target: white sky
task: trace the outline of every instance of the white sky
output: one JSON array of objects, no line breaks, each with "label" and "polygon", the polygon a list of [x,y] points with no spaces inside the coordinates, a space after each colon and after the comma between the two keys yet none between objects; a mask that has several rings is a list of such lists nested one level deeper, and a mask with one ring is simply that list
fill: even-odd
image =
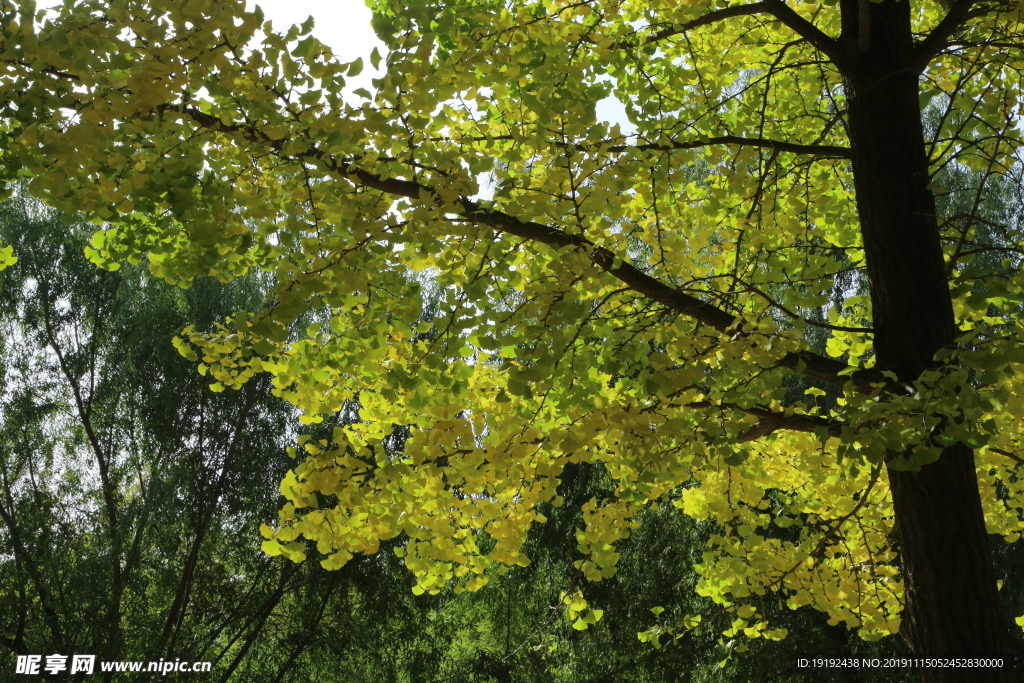
[{"label": "white sky", "polygon": [[263,0],[256,2],[248,1],[247,5],[250,10],[257,4],[262,8],[267,19],[273,20],[275,30],[284,30],[288,25],[302,23],[312,14],[315,23],[313,33],[319,40],[329,46],[340,61],[349,62],[361,56],[369,69],[367,58],[375,45],[384,55],[384,47],[377,39],[370,25],[371,12],[362,0]]},{"label": "white sky", "polygon": [[377,38],[371,27],[371,12],[362,0],[264,0],[256,2],[247,0],[247,8],[251,10],[256,4],[262,8],[266,19],[272,20],[275,32],[285,30],[289,25],[302,23],[310,16],[314,17],[313,35],[331,49],[337,59],[342,62],[350,62],[363,57],[363,71],[358,77],[345,79],[348,90],[361,87],[372,91],[370,80],[381,75],[370,66],[369,56],[375,46],[383,57],[387,53],[384,45]]}]

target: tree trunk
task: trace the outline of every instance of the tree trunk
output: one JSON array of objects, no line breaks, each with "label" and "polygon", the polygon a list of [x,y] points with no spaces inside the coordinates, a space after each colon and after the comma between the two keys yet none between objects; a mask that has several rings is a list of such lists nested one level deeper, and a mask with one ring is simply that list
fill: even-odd
[{"label": "tree trunk", "polygon": [[[878,370],[892,370],[902,380],[911,381],[933,364],[934,352],[952,343],[958,334],[947,279],[930,181],[918,95],[920,74],[904,67],[912,46],[909,1],[862,2],[859,16],[843,26],[857,29],[856,40],[846,44],[858,57],[845,69],[853,169],[873,310],[874,346]],[[1005,659],[1004,669],[920,669],[923,681],[1006,681],[1013,679],[1010,629],[1001,607],[982,510],[972,450],[959,444],[946,448],[938,461],[914,472],[889,469],[905,591],[905,603],[901,633],[917,656],[995,656]]]}]

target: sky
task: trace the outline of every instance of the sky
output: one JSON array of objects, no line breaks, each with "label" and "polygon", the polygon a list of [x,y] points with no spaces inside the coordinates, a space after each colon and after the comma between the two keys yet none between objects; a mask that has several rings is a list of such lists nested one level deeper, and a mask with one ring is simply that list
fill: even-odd
[{"label": "sky", "polygon": [[267,19],[273,20],[275,30],[284,30],[288,25],[303,23],[311,14],[314,18],[313,36],[330,47],[341,62],[349,62],[363,56],[365,62],[375,45],[384,54],[384,47],[376,37],[370,25],[371,12],[362,0],[263,0],[255,3],[250,0],[247,5],[250,10],[257,4],[262,8]]}]

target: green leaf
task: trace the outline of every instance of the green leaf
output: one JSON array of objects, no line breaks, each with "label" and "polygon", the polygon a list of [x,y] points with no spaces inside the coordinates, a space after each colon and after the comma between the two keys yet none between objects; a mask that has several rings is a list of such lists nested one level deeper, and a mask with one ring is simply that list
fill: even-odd
[{"label": "green leaf", "polygon": [[317,46],[319,42],[312,36],[309,37],[299,42],[291,52],[292,55],[296,57],[303,58],[309,57]]}]

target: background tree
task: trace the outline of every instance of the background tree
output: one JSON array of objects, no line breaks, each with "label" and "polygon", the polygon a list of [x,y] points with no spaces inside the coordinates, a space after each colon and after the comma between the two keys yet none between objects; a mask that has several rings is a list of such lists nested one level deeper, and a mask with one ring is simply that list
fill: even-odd
[{"label": "background tree", "polygon": [[[360,421],[303,444],[310,457],[283,478],[286,503],[263,548],[299,560],[306,555],[300,537],[315,541],[329,569],[404,532],[404,560],[425,593],[455,580],[479,589],[491,564],[524,565],[521,547],[542,502],[559,502],[558,479],[569,462],[603,462],[616,483],[616,496],[584,504],[579,567],[587,579],[611,578],[632,517],[667,493],[688,516],[718,523],[696,590],[736,615],[732,629],[772,640],[783,635],[756,606],[761,595],[779,594],[791,609],[810,604],[872,639],[899,631],[918,655],[1011,655],[1011,638],[998,599],[987,530],[1015,541],[1022,525],[1017,476],[1020,402],[1013,380],[1018,359],[1019,233],[1015,214],[979,232],[981,202],[958,219],[938,222],[934,173],[952,168],[1013,181],[1018,148],[1020,14],[1016,2],[837,1],[833,4],[608,2],[376,4],[375,28],[391,50],[377,92],[342,95],[344,78],[363,64],[338,64],[305,25],[250,43],[263,18],[236,2],[193,2],[173,8],[142,2],[78,2],[34,23],[31,4],[5,6],[2,83],[8,175],[31,175],[33,191],[56,206],[81,208],[107,223],[93,240],[92,258],[105,266],[147,254],[153,274],[186,286],[199,276],[235,277],[257,265],[277,273],[272,303],[232,318],[212,334],[191,330],[178,347],[223,387],[239,388],[261,371],[314,422],[359,396]],[[419,336],[421,285],[408,270],[432,269],[438,286],[436,335]],[[635,132],[595,121],[595,104],[612,93],[626,108]],[[312,304],[330,312],[295,341],[286,330]],[[399,456],[380,445],[396,423],[411,431]],[[972,680],[976,671],[924,670],[929,680]],[[927,136],[921,106],[933,100],[942,112]],[[495,196],[479,198],[478,175],[494,170]],[[790,403],[794,375],[809,379],[801,401]],[[582,627],[600,615],[571,600]],[[675,628],[692,629],[697,615],[686,615]],[[697,162],[707,168],[703,183],[692,179]],[[848,284],[867,281],[868,297]]]},{"label": "background tree", "polygon": [[[270,395],[267,379],[257,379],[242,391],[217,394],[171,346],[172,335],[188,322],[203,328],[240,307],[259,305],[267,287],[266,278],[250,276],[225,284],[203,280],[187,291],[151,280],[139,265],[108,272],[93,267],[82,253],[92,227],[69,216],[62,218],[22,195],[0,205],[0,239],[18,250],[20,261],[0,274],[0,575],[0,644],[12,654],[95,654],[100,661],[177,659],[213,662],[214,681],[399,681],[439,677],[474,660],[475,653],[449,649],[452,638],[445,623],[434,624],[426,618],[439,599],[413,600],[410,577],[393,553],[352,563],[341,572],[327,572],[315,563],[299,566],[260,552],[255,529],[275,516],[278,482],[294,463],[284,451],[299,425],[290,406]],[[132,674],[96,671],[99,678],[132,680]],[[4,657],[6,671],[13,671],[13,657]]]}]

